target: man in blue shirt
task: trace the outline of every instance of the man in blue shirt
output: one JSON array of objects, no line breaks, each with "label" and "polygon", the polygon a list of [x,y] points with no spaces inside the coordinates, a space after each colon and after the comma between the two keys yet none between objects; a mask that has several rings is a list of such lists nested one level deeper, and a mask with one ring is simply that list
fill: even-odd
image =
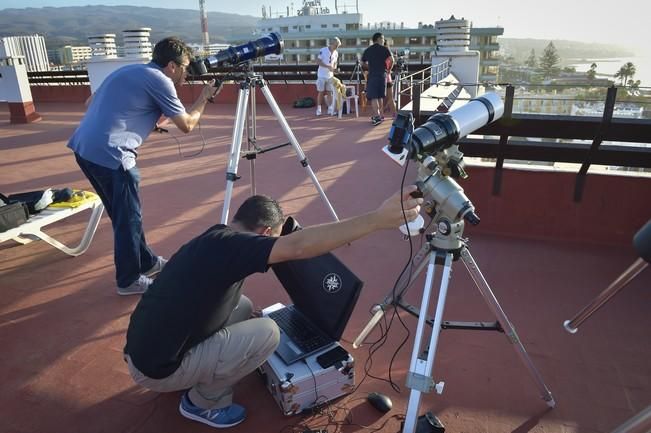
[{"label": "man in blue shirt", "polygon": [[213,86],[213,82],[206,85],[193,105],[187,111],[179,99],[174,86],[182,84],[185,80],[192,53],[190,48],[182,41],[172,36],[157,43],[150,63],[125,66],[111,73],[102,83],[92,97],[86,114],[67,144],[74,152],[78,164],[100,197],[111,220],[114,234],[114,257],[116,269],[117,291],[121,296],[144,293],[152,282],[151,278],[160,272],[167,261],[154,254],[146,243],[142,222],[139,188],[140,174],[136,165],[137,149],[154,129],[162,115],[166,116],[184,133],[190,132],[198,123],[208,100],[221,91]]}]

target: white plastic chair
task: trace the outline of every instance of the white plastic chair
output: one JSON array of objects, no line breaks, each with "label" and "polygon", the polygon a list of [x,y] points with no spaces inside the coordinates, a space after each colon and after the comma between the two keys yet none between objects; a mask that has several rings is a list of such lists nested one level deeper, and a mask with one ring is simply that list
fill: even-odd
[{"label": "white plastic chair", "polygon": [[[359,117],[359,95],[356,94],[356,90],[355,86],[347,85],[346,88],[346,92],[347,96],[350,92],[350,95],[345,97],[344,100],[346,103],[348,110],[350,114],[353,101],[354,101],[355,113],[356,117]],[[343,103],[339,106],[338,117],[341,118],[343,113]]]}]

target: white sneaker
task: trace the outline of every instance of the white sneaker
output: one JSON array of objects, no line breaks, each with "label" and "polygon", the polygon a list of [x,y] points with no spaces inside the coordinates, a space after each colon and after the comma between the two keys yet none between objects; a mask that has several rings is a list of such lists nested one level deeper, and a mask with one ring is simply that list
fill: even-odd
[{"label": "white sneaker", "polygon": [[316,116],[320,116],[322,113],[321,106],[318,106],[316,109]]},{"label": "white sneaker", "polygon": [[145,272],[143,273],[147,277],[152,278],[158,274],[162,271],[167,262],[168,261],[161,256],[157,256],[157,261],[152,268]]},{"label": "white sneaker", "polygon": [[331,116],[335,115],[335,111],[334,111],[333,107],[329,107],[327,113],[327,114]]},{"label": "white sneaker", "polygon": [[117,291],[118,295],[125,296],[145,293],[149,287],[154,281],[148,277],[144,275],[140,275],[139,278],[128,286],[123,288],[119,287],[118,286]]}]

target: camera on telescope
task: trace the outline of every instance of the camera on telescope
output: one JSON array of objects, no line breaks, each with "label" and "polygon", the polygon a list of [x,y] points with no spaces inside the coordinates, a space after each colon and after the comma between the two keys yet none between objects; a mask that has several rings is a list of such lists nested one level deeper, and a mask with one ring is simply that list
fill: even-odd
[{"label": "camera on telescope", "polygon": [[501,98],[495,93],[487,93],[482,96],[471,100],[463,106],[448,113],[437,113],[429,117],[427,121],[414,130],[412,114],[399,113],[393,123],[388,136],[390,144],[383,149],[393,160],[402,165],[409,159],[422,161],[427,155],[434,155],[447,149],[460,139],[502,116],[504,108]]},{"label": "camera on telescope", "polygon": [[273,32],[258,39],[239,46],[232,46],[218,52],[214,55],[203,58],[196,58],[191,61],[188,70],[190,76],[198,76],[207,74],[209,69],[224,66],[236,66],[256,58],[272,54],[281,54],[284,48],[284,42],[279,33]]}]

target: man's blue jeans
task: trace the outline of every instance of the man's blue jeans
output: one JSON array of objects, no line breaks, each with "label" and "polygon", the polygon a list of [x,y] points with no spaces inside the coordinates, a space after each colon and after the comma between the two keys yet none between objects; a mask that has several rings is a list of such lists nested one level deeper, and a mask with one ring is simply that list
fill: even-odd
[{"label": "man's blue jeans", "polygon": [[118,287],[126,287],[138,279],[141,274],[151,269],[157,262],[157,258],[147,245],[142,225],[142,219],[139,195],[139,186],[140,176],[138,168],[134,167],[125,171],[121,166],[117,169],[112,169],[101,166],[84,159],[75,153],[76,161],[101,199],[106,211],[111,219],[114,236],[114,258],[116,269],[116,278]]}]

